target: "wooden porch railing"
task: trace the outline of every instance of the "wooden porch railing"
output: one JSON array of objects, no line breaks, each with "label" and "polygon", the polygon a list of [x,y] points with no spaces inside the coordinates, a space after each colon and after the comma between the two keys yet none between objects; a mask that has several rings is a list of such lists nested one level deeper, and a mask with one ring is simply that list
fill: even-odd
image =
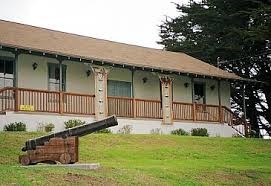
[{"label": "wooden porch railing", "polygon": [[108,114],[111,115],[115,114],[116,116],[127,117],[133,117],[134,113],[133,105],[134,103],[132,98],[116,97],[108,97]]},{"label": "wooden porch railing", "polygon": [[196,119],[194,120],[198,121],[202,121],[215,122],[219,122],[219,106],[212,105],[196,104],[195,103],[195,107]]},{"label": "wooden porch railing", "polygon": [[152,118],[161,119],[162,117],[162,112],[161,101],[154,100],[140,99],[134,99],[135,109],[135,117],[144,118]]},{"label": "wooden porch railing", "polygon": [[0,90],[0,112],[7,111],[27,111],[26,107],[29,106],[28,111],[56,113],[78,114],[93,115],[94,113],[94,95],[80,94],[61,92],[49,91],[32,89],[20,88],[7,87]]},{"label": "wooden porch railing", "polygon": [[176,120],[193,120],[194,115],[193,108],[193,104],[191,103],[174,102],[173,102],[173,119]]},{"label": "wooden porch railing", "polygon": [[187,103],[177,102],[173,102],[173,119],[178,120],[187,120],[202,121],[215,122],[219,122],[219,106],[213,105],[197,104]]},{"label": "wooden porch railing", "polygon": [[234,129],[239,134],[247,137],[251,131],[251,127],[249,123],[244,119],[240,117],[235,113],[233,112],[228,108],[224,106],[222,108],[223,117],[222,118],[224,123],[226,123]]},{"label": "wooden porch railing", "polygon": [[[41,112],[74,114],[95,115],[94,99],[95,99],[94,95],[80,94],[75,93],[59,92],[21,88],[8,87],[0,89],[0,112],[9,111],[28,111]],[[172,106],[173,112],[173,120],[184,120],[201,121],[227,123],[240,134],[248,135],[250,128],[247,122],[236,114],[226,107],[220,107],[215,105],[195,104],[189,103],[173,102]],[[162,119],[162,114],[161,101],[155,100],[140,99],[120,97],[108,97],[108,114],[110,115],[114,114],[121,117],[140,118],[151,118]],[[24,109],[26,108],[31,110]]]},{"label": "wooden porch railing", "polygon": [[0,111],[14,111],[15,109],[15,97],[14,90],[16,89],[7,87],[0,90]]},{"label": "wooden porch railing", "polygon": [[108,111],[109,115],[115,114],[116,116],[127,117],[151,118],[155,118],[160,119],[162,118],[161,106],[161,102],[156,100],[136,99],[124,97],[108,97]]}]

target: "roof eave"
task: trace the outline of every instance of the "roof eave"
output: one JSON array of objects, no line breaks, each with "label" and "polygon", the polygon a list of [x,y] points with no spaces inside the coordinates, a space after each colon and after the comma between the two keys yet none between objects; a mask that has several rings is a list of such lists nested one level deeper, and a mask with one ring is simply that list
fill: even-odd
[{"label": "roof eave", "polygon": [[118,65],[123,66],[123,65],[133,67],[148,69],[158,71],[164,73],[168,73],[170,74],[175,73],[181,75],[190,75],[196,77],[208,77],[212,78],[228,80],[237,81],[246,81],[255,82],[256,80],[247,79],[234,75],[238,77],[233,77],[217,76],[199,73],[182,71],[176,71],[175,69],[165,68],[158,68],[153,66],[143,65],[136,65],[125,62],[125,65],[123,62],[106,59],[84,56],[81,56],[73,54],[69,54],[56,51],[52,51],[36,48],[34,48],[9,44],[1,42],[0,41],[0,46],[10,48],[14,48],[14,49],[31,51],[40,53],[44,53],[56,56],[70,57],[73,58],[82,59],[90,61],[101,61],[103,65],[105,63]]}]

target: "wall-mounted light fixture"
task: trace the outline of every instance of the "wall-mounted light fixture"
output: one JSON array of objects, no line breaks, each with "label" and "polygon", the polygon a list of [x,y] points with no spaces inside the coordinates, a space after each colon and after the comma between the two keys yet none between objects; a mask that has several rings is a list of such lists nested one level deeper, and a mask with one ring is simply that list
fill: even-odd
[{"label": "wall-mounted light fixture", "polygon": [[142,80],[144,84],[149,80],[147,79],[149,78],[145,77],[143,78],[142,79]]},{"label": "wall-mounted light fixture", "polygon": [[212,90],[216,89],[215,88],[215,85],[211,85],[210,88]]},{"label": "wall-mounted light fixture", "polygon": [[183,84],[185,85],[184,86],[187,88],[189,85],[189,83],[187,82]]},{"label": "wall-mounted light fixture", "polygon": [[35,61],[32,65],[33,70],[36,70],[38,66],[38,65]]},{"label": "wall-mounted light fixture", "polygon": [[87,70],[86,73],[87,77],[89,77],[91,73],[91,70]]}]

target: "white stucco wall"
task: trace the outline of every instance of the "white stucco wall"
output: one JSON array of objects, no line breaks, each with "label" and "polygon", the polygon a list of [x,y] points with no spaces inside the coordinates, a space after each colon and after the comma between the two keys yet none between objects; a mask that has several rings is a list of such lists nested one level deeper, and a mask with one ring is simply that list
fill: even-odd
[{"label": "white stucco wall", "polygon": [[[134,90],[135,98],[149,99],[156,100],[160,100],[160,81],[157,75],[154,73],[143,71],[135,71],[134,76]],[[147,78],[147,82],[145,83],[144,84],[142,79],[145,77]]]},{"label": "white stucco wall", "polygon": [[108,75],[108,79],[111,80],[119,81],[132,82],[132,74],[131,70],[123,68],[112,68],[109,73]]},{"label": "white stucco wall", "polygon": [[[17,65],[18,71],[18,78],[17,83],[18,81],[18,87],[25,88],[37,89],[48,90],[48,67],[47,63],[57,63],[57,60],[48,58],[25,54],[20,54],[18,57],[18,61]],[[38,66],[35,71],[33,69],[32,64],[37,62]]]},{"label": "white stucco wall", "polygon": [[70,61],[63,61],[63,64],[67,65],[66,80],[66,91],[69,92],[79,93],[86,94],[95,94],[94,75],[93,71],[89,76],[86,75],[86,71],[91,69],[82,63]]},{"label": "white stucco wall", "polygon": [[[190,77],[182,76],[178,76],[176,75],[172,77],[174,78],[173,82],[173,100],[177,102],[193,103],[192,102],[192,92],[191,83],[191,79]],[[188,87],[185,87],[184,83],[188,83]]]},{"label": "white stucco wall", "polygon": [[[48,90],[48,63],[57,63],[59,62],[55,59],[27,54],[20,54],[18,60],[18,87],[28,88]],[[88,78],[85,72],[90,68],[82,63],[69,61],[67,60],[62,63],[67,65],[66,82],[66,91],[69,92],[90,94],[94,94],[94,76],[92,72]],[[134,72],[134,94],[135,98],[160,100],[160,82],[157,74],[145,71],[138,70]],[[190,77],[183,76],[171,75],[173,78],[173,101],[182,102],[192,103],[192,85]],[[201,81],[206,83],[206,103],[211,104],[218,105],[218,85],[216,80],[195,78],[195,81]],[[112,68],[107,79],[121,81],[132,82],[132,74],[131,70],[123,68]],[[230,86],[229,82],[221,81],[221,100],[223,105],[230,107]],[[5,56],[14,57],[14,54],[0,50],[0,55]],[[37,62],[38,66],[37,69],[33,71],[32,64]],[[147,82],[144,84],[142,78],[147,77]],[[210,88],[214,84],[214,91]],[[183,86],[188,82],[188,87]]]},{"label": "white stucco wall", "polygon": [[[133,80],[134,86],[134,97],[136,98],[145,99],[160,100],[160,88],[158,75],[157,75],[153,73],[144,71],[140,71],[138,70],[134,72],[134,78],[132,81],[132,71],[128,69],[122,68],[112,68],[109,73],[108,78],[110,80],[115,80],[119,81],[132,82]],[[147,82],[145,83],[144,84],[142,79],[145,77],[147,78]]]},{"label": "white stucco wall", "polygon": [[230,90],[231,88],[230,83],[226,81],[221,81],[221,103],[222,105],[227,107],[230,108],[231,108],[230,99],[231,94],[231,90]]},{"label": "white stucco wall", "polygon": [[[206,81],[206,104],[217,105],[219,104],[218,89],[218,81],[216,80],[208,79],[204,80]],[[214,86],[214,88],[212,91],[211,87]]]},{"label": "white stucco wall", "polygon": [[[18,86],[24,88],[40,89],[44,90],[48,90],[48,63],[54,63],[58,64],[59,62],[55,59],[44,57],[36,56],[25,54],[21,54],[18,58]],[[66,79],[66,91],[71,92],[87,94],[94,94],[94,76],[92,72],[88,78],[85,72],[90,68],[82,63],[75,62],[69,61],[63,61],[63,64],[67,66]],[[38,66],[37,69],[33,71],[32,64],[37,62]]]},{"label": "white stucco wall", "polygon": [[[206,86],[206,104],[214,105],[218,105],[219,104],[218,91],[218,81],[216,80],[211,79],[207,79],[195,78],[194,81],[197,82],[204,82]],[[221,81],[221,86],[220,84],[221,92],[221,104],[224,106],[228,106],[226,107],[230,108],[230,83],[226,81]],[[214,86],[214,88],[212,91],[211,86]]]}]

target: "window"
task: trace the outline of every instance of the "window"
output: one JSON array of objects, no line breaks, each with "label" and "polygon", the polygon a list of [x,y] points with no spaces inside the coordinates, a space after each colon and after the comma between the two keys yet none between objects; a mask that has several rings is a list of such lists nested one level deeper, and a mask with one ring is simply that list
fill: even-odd
[{"label": "window", "polygon": [[131,84],[130,82],[118,81],[112,80],[108,80],[108,96],[112,96],[125,97],[131,97]]},{"label": "window", "polygon": [[54,91],[65,91],[66,89],[66,65],[62,65],[62,83],[61,81],[62,90],[59,89],[60,85],[60,71],[59,64],[53,64],[49,63],[48,65],[49,79],[48,86],[49,90]]},{"label": "window", "polygon": [[10,59],[0,59],[0,85],[1,89],[3,87],[13,87],[14,85],[14,60]]},{"label": "window", "polygon": [[206,99],[205,88],[205,86],[206,88],[205,83],[195,82],[194,85],[194,102],[200,104],[204,104],[206,103]]}]

